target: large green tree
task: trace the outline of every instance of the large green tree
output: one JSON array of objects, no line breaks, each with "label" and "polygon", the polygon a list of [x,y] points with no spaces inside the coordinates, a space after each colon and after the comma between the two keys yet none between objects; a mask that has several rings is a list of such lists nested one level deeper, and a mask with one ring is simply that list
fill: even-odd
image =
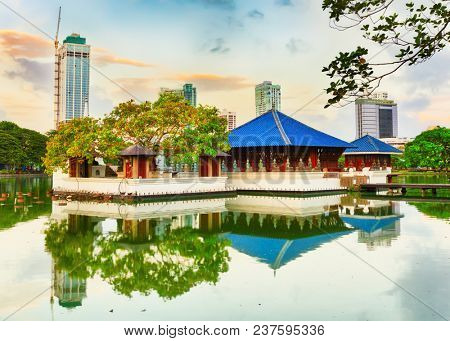
[{"label": "large green tree", "polygon": [[442,170],[448,170],[450,161],[450,129],[443,127],[437,127],[435,129],[424,131],[411,142],[405,146],[404,161],[407,167],[424,167]]},{"label": "large green tree", "polygon": [[225,150],[229,149],[226,127],[226,120],[218,116],[218,108],[207,106],[192,107],[182,98],[172,94],[165,94],[153,103],[148,102],[138,103],[131,101],[119,104],[102,121],[88,117],[77,119],[62,124],[58,130],[50,132],[46,155],[44,160],[46,171],[50,174],[59,168],[67,173],[68,167],[67,160],[74,157],[85,158],[91,163],[98,156],[110,161],[116,159],[120,151],[128,145],[133,144],[138,144],[156,151],[161,149],[175,160],[190,163],[195,162],[201,154],[206,153],[213,156],[220,150]]},{"label": "large green tree", "polygon": [[364,38],[378,45],[382,49],[390,47],[391,58],[383,61],[373,60],[374,55],[370,56],[368,48],[359,46],[350,52],[342,52],[327,66],[323,68],[323,72],[331,79],[331,83],[326,90],[330,97],[326,106],[345,103],[372,92],[378,87],[383,79],[403,67],[417,64],[427,61],[436,53],[444,49],[450,40],[450,6],[449,1],[424,0],[418,1],[390,0],[323,0],[322,8],[328,11],[332,27],[341,30],[359,28]]},{"label": "large green tree", "polygon": [[116,158],[119,151],[125,147],[126,143],[118,136],[114,134],[103,126],[101,120],[95,119],[91,117],[84,117],[69,121],[60,125],[58,129],[50,132],[46,155],[43,159],[47,174],[52,174],[55,170],[59,169],[64,172],[68,172],[68,159],[73,158],[85,158],[91,165],[96,157],[101,157],[108,160]]},{"label": "large green tree", "polygon": [[126,141],[141,145],[154,150],[162,149],[176,160],[191,163],[197,160],[199,155],[206,153],[214,156],[220,149],[225,150],[229,148],[227,140],[226,120],[218,116],[218,108],[206,106],[193,107],[182,97],[170,93],[161,95],[155,103],[145,102],[140,104],[133,101],[120,104],[104,119],[104,127],[116,136],[120,136]]},{"label": "large green tree", "polygon": [[45,154],[47,138],[46,136],[36,131],[19,127],[17,124],[3,120],[0,124],[0,134],[2,134],[0,145],[1,162],[13,166],[29,166],[34,167],[42,165],[42,158]]},{"label": "large green tree", "polygon": [[0,130],[0,164],[5,164],[9,165],[13,167],[21,165],[25,159],[25,155],[21,147],[20,142],[17,138],[12,135],[7,133]]}]

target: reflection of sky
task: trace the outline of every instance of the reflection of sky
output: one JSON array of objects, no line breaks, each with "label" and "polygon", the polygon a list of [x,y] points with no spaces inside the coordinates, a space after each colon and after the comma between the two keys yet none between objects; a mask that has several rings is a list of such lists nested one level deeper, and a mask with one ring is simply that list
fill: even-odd
[{"label": "reflection of sky", "polygon": [[[380,275],[355,256],[355,254],[416,295],[422,300],[449,317],[450,275],[448,264],[450,256],[450,232],[448,223],[427,217],[408,204],[401,203],[401,212],[406,216],[401,219],[402,232],[396,243],[391,248],[380,248],[369,252],[364,244],[358,244],[356,231],[308,252],[278,269],[275,275],[267,266],[254,257],[229,248],[231,258],[229,271],[222,275],[217,285],[202,284],[193,288],[186,294],[166,302],[154,294],[146,297],[136,294],[131,299],[115,294],[110,286],[97,277],[87,280],[87,296],[81,307],[69,311],[54,304],[54,318],[65,320],[91,319],[184,320],[279,320],[360,320],[436,319],[427,308]],[[50,256],[44,252],[43,239],[44,219],[39,219],[18,225],[0,233],[0,318],[50,286],[51,277]],[[49,291],[17,314],[14,319],[50,319]]]}]

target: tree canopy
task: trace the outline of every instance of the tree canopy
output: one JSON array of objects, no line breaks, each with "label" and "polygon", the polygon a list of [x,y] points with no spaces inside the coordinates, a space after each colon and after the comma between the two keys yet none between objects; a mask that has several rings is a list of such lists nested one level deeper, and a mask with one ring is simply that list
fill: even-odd
[{"label": "tree canopy", "polygon": [[218,116],[218,109],[207,106],[192,107],[184,99],[173,94],[164,94],[154,103],[149,102],[137,103],[133,100],[117,105],[102,121],[88,117],[73,120],[63,124],[58,130],[51,133],[44,162],[47,170],[50,174],[57,168],[67,172],[67,160],[72,157],[86,158],[91,164],[96,156],[109,160],[116,159],[120,151],[128,145],[135,144],[157,151],[162,150],[178,162],[192,163],[198,160],[199,155],[207,153],[213,156],[220,150],[225,150],[229,148],[227,140],[226,120]]},{"label": "tree canopy", "polygon": [[46,136],[36,131],[22,128],[14,123],[6,121],[2,121],[0,124],[0,163],[9,165],[13,167],[24,166],[29,166],[34,167],[42,165],[42,158],[45,154],[47,138]]},{"label": "tree canopy", "polygon": [[450,6],[447,1],[424,0],[420,1],[384,0],[323,0],[322,9],[329,11],[330,25],[339,30],[345,30],[353,28],[359,28],[364,38],[377,44],[382,48],[390,47],[394,52],[391,60],[381,61],[372,61],[367,48],[359,46],[353,51],[347,52],[340,52],[331,63],[322,70],[331,80],[330,85],[326,90],[330,97],[326,106],[347,103],[359,97],[372,93],[380,84],[383,78],[395,72],[404,66],[410,66],[424,62],[431,58],[434,54],[443,50],[450,40]]},{"label": "tree canopy", "polygon": [[450,156],[450,129],[443,127],[436,127],[435,129],[424,131],[411,142],[406,145],[403,160],[406,167],[423,167],[443,170],[449,168]]}]

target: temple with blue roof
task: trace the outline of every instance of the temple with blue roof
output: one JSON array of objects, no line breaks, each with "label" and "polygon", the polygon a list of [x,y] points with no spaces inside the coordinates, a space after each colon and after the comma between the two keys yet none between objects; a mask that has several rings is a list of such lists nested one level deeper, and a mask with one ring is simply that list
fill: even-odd
[{"label": "temple with blue roof", "polygon": [[346,149],[344,153],[345,157],[345,168],[355,168],[359,171],[366,167],[373,169],[386,169],[387,167],[391,167],[391,155],[396,154],[402,154],[402,152],[388,144],[369,135],[366,135],[352,142],[353,147]]},{"label": "temple with blue roof", "polygon": [[229,141],[231,148],[231,157],[226,165],[231,173],[236,166],[242,171],[250,170],[254,171],[263,170],[270,172],[276,169],[280,171],[297,170],[338,170],[338,159],[347,148],[352,148],[351,144],[312,128],[278,111],[270,111],[233,130],[229,135]]}]

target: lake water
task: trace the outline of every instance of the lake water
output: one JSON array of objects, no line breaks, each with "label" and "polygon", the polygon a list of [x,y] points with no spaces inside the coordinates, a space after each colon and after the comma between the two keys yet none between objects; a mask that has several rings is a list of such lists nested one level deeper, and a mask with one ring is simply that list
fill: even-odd
[{"label": "lake water", "polygon": [[28,178],[12,179],[0,178],[0,318],[12,320],[441,320],[450,318],[450,247],[449,202],[412,202],[365,199],[357,196],[331,195],[316,197],[296,197],[246,196],[129,204],[52,201],[46,194],[51,184],[47,178]]}]

